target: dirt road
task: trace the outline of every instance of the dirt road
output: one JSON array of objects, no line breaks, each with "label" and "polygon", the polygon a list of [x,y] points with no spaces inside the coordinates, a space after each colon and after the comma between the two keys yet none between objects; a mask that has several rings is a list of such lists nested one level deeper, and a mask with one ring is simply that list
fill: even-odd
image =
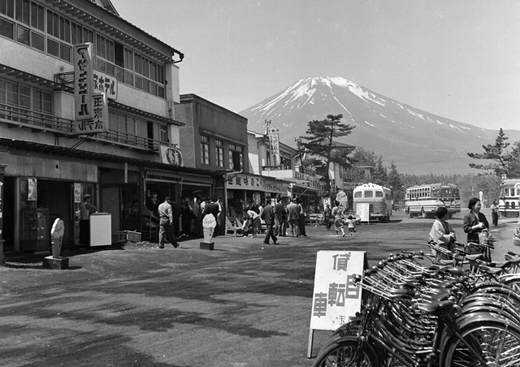
[{"label": "dirt road", "polygon": [[[218,367],[297,366],[310,366],[313,361],[306,358],[316,253],[320,250],[336,250],[366,251],[370,265],[400,250],[427,250],[425,243],[432,219],[410,219],[398,212],[391,222],[361,225],[355,237],[338,238],[322,227],[308,227],[308,238],[281,238],[277,246],[261,244],[263,239],[216,237],[214,251],[200,250],[198,240],[181,242],[180,248],[159,249],[154,246],[130,246],[71,253],[69,270],[44,270],[41,265],[41,259],[9,258],[5,267],[0,267],[0,366],[214,366]],[[513,224],[517,220],[510,220],[498,227],[494,234],[498,239],[497,248],[510,247]],[[463,240],[461,215],[449,221]],[[316,332],[315,352],[329,332]]]}]

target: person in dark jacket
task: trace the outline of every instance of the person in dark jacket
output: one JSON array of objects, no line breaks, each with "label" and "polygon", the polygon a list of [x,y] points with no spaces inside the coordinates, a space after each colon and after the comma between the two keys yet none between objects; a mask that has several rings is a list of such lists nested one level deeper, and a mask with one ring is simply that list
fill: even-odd
[{"label": "person in dark jacket", "polygon": [[169,201],[171,202],[172,214],[172,224],[175,237],[178,238],[180,237],[180,220],[182,213],[182,206],[178,203],[176,199],[173,198]]},{"label": "person in dark jacket", "polygon": [[[467,240],[468,244],[471,242],[478,244],[480,243],[479,238],[479,234],[483,232],[489,230],[489,224],[484,214],[480,212],[481,206],[481,201],[477,198],[471,198],[469,201],[468,208],[471,210],[463,217],[463,228],[465,233],[467,233]],[[472,253],[485,253],[484,249],[473,245],[467,247],[466,251]],[[470,271],[474,270],[478,266],[474,260],[470,260]],[[485,261],[491,261],[489,259]]]},{"label": "person in dark jacket", "polygon": [[485,230],[489,230],[489,224],[484,214],[480,212],[481,206],[481,201],[477,198],[471,198],[468,204],[469,212],[464,216],[463,221],[463,228],[465,233],[467,233],[467,242],[479,243],[479,233]]},{"label": "person in dark jacket", "polygon": [[274,208],[268,200],[263,209],[262,215],[266,225],[266,234],[263,243],[269,245],[271,237],[275,246],[277,243],[277,238],[274,234],[274,226],[276,222],[276,214]]}]

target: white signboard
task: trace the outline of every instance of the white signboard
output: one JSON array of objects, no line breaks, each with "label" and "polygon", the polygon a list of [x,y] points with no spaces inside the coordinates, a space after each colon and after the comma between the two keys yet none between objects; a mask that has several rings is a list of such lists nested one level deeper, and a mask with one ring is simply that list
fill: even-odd
[{"label": "white signboard", "polygon": [[360,219],[363,222],[369,222],[370,216],[369,207],[369,203],[358,203],[356,207],[356,214]]},{"label": "white signboard", "polygon": [[310,328],[316,330],[335,330],[340,326],[348,322],[350,316],[354,316],[356,312],[360,312],[361,302],[361,289],[356,286],[353,280],[353,274],[362,274],[366,265],[365,252],[342,251],[318,251],[317,256]]},{"label": "white signboard", "polygon": [[308,356],[310,358],[312,348],[313,334],[314,330],[335,330],[342,325],[349,321],[349,317],[353,316],[361,310],[361,302],[362,290],[354,284],[354,274],[363,274],[364,269],[368,267],[366,256],[366,252],[354,251],[318,251],[317,255],[312,306],[310,326]]}]

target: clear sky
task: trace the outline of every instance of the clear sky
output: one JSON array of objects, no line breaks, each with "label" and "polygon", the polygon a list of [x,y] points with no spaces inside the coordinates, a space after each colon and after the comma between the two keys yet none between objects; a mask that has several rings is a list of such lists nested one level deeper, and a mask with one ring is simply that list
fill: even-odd
[{"label": "clear sky", "polygon": [[123,18],[185,54],[185,59],[180,64],[180,94],[193,93],[234,112],[239,112],[283,90],[298,80],[311,76],[341,76],[385,96],[440,116],[490,129],[520,129],[520,1],[516,0],[150,0],[110,0]]}]

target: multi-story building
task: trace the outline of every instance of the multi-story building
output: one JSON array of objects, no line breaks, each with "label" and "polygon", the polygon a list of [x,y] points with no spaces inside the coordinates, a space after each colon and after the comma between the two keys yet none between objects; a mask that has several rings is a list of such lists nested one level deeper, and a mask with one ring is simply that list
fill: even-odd
[{"label": "multi-story building", "polygon": [[65,221],[64,246],[78,245],[78,210],[85,194],[90,194],[99,211],[109,213],[109,228],[114,232],[126,229],[139,231],[143,225],[141,212],[152,193],[179,198],[199,189],[214,190],[216,174],[205,166],[193,165],[190,155],[183,157],[187,142],[180,139],[180,128],[184,125],[175,117],[175,104],[180,103],[178,63],[183,60],[184,54],[121,18],[109,0],[0,0],[0,164],[4,169],[2,189],[4,201],[0,201],[0,228],[6,251],[32,251],[47,250],[49,243],[49,227],[58,216]]},{"label": "multi-story building", "polygon": [[292,197],[297,197],[301,199],[305,210],[314,212],[320,205],[320,197],[321,187],[320,176],[316,174],[315,170],[304,168],[302,161],[303,157],[298,150],[285,144],[280,142],[276,128],[270,128],[264,133],[248,131],[249,145],[249,156],[251,171],[256,174],[266,177],[270,177],[285,181],[287,185],[285,196]]}]

